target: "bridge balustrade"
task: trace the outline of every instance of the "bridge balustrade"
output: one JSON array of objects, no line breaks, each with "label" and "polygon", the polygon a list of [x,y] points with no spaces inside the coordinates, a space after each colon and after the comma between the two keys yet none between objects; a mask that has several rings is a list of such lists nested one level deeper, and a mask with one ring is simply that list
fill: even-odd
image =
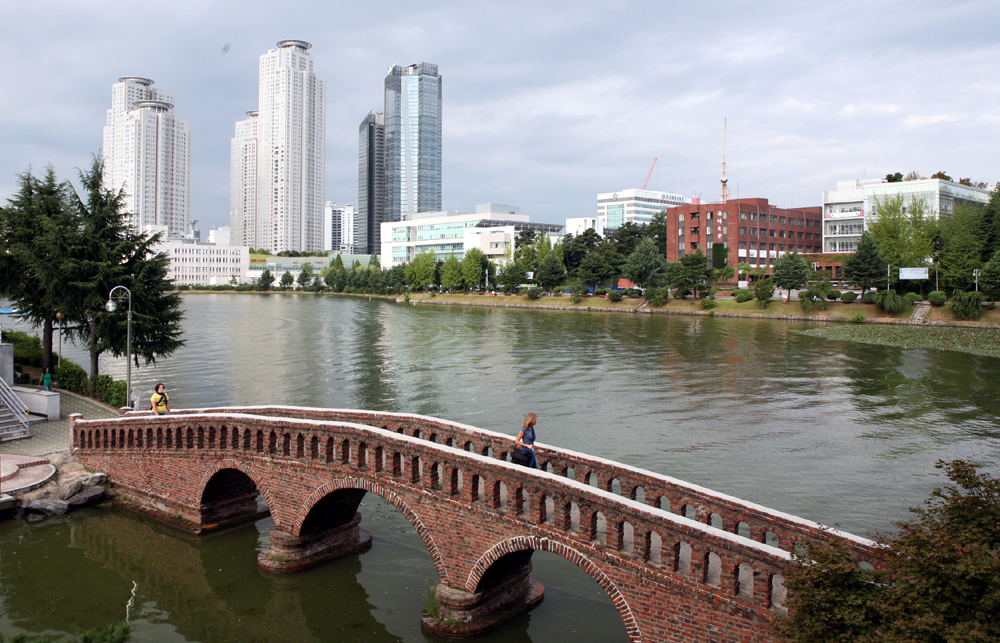
[{"label": "bridge balustrade", "polygon": [[[366,424],[310,419],[288,419],[296,409],[281,409],[282,418],[265,416],[257,408],[228,413],[208,411],[154,417],[138,415],[106,420],[75,419],[71,426],[74,449],[81,454],[119,454],[123,456],[238,457],[286,461],[302,466],[319,466],[373,477],[388,487],[409,487],[436,496],[439,502],[459,503],[474,512],[489,512],[520,522],[541,536],[572,545],[574,549],[664,582],[690,586],[766,614],[784,609],[784,566],[790,557],[786,551],[708,526],[702,522],[577,481],[562,474],[523,468],[500,459],[511,447],[511,438],[463,426],[414,416],[323,411],[320,416],[365,418]],[[612,463],[540,447],[541,458],[607,475]],[[467,579],[441,579],[453,586],[475,587],[493,560],[479,561]],[[655,489],[653,477],[617,468],[613,470],[626,484],[643,483]],[[306,516],[300,515],[294,528],[299,528]],[[494,456],[482,455],[487,447],[492,449]],[[384,422],[385,428],[372,424],[373,420]],[[456,439],[455,447],[441,443]],[[407,432],[419,431],[418,438]]]},{"label": "bridge balustrade", "polygon": [[[613,492],[616,486],[621,496],[710,525],[714,528],[792,552],[801,540],[826,541],[836,537],[846,540],[859,561],[877,563],[872,541],[810,521],[677,479],[609,460],[537,443],[536,449],[539,465],[547,471]],[[257,415],[358,423],[391,431],[508,461],[514,448],[513,437],[467,425],[420,415],[371,411],[273,406],[255,407],[227,407],[185,410],[178,413],[252,413]]]}]

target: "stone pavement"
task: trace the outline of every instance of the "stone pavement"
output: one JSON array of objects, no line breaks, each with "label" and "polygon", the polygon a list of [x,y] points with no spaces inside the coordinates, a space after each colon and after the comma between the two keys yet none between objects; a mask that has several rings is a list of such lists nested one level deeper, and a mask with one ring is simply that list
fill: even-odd
[{"label": "stone pavement", "polygon": [[0,444],[0,455],[40,455],[70,448],[68,416],[78,412],[86,419],[97,419],[117,417],[118,413],[111,408],[88,399],[59,389],[54,389],[60,393],[60,419],[56,421],[48,421],[30,424],[30,432],[34,437]]}]

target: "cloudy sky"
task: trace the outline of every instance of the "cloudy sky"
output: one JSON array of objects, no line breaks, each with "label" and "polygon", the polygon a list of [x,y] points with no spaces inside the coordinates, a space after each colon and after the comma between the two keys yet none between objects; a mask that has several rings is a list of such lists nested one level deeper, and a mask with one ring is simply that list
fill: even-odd
[{"label": "cloudy sky", "polygon": [[888,171],[938,172],[995,183],[1000,177],[997,156],[1000,122],[1000,3],[990,1],[822,2],[475,2],[277,2],[243,1],[97,2],[41,0],[0,5],[0,202],[12,194],[16,173],[52,163],[60,176],[70,178],[99,150],[113,83],[121,76],[144,76],[175,95],[177,115],[189,120],[192,132],[192,216],[203,229],[229,224],[229,145],[235,122],[257,104],[257,58],[283,38],[311,41],[316,70],[327,82],[326,199],[356,204],[358,125],[368,111],[382,109],[383,82],[388,66],[424,61],[438,64],[444,80],[444,208],[465,211],[486,200],[518,205],[535,220],[553,222],[596,213],[596,193],[641,186],[654,156],[659,158],[648,188],[718,200],[723,119],[728,119],[730,187],[742,197],[763,197],[780,206],[819,205],[822,190],[834,188],[837,180],[885,175]]}]

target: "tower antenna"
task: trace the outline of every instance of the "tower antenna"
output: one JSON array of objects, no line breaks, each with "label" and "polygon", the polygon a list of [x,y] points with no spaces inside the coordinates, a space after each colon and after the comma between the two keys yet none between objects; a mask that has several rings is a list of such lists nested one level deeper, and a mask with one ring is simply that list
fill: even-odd
[{"label": "tower antenna", "polygon": [[727,154],[727,120],[724,118],[724,149],[722,165],[721,188],[721,202],[726,204],[729,197],[727,170],[727,164],[726,160]]}]

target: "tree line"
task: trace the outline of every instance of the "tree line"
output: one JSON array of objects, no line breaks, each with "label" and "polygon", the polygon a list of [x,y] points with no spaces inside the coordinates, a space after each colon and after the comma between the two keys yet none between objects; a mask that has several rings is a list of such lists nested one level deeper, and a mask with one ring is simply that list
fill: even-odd
[{"label": "tree line", "polygon": [[99,356],[106,352],[118,358],[127,355],[127,304],[123,301],[115,313],[105,309],[112,288],[123,285],[131,291],[132,323],[132,352],[136,364],[153,362],[182,346],[180,299],[166,279],[170,258],[154,249],[161,236],[135,233],[124,209],[124,193],[103,187],[103,160],[96,155],[88,169],[79,171],[79,191],[68,181],[59,180],[50,165],[40,177],[29,171],[17,176],[17,191],[0,210],[0,295],[14,303],[22,320],[42,329],[43,367],[52,368],[53,334],[61,314],[64,333],[84,346],[90,353],[90,395],[99,372]]}]

